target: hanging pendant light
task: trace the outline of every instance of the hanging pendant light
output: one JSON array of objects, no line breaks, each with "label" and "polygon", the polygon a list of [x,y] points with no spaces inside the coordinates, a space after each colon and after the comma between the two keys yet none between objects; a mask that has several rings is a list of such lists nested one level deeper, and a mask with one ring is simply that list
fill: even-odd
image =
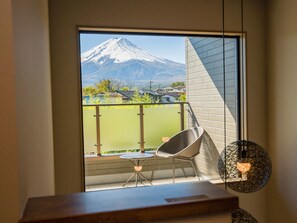
[{"label": "hanging pendant light", "polygon": [[232,219],[232,223],[258,223],[258,221],[249,213],[245,210],[240,208],[238,209],[236,209],[232,211],[231,215]]},{"label": "hanging pendant light", "polygon": [[[271,161],[267,152],[259,145],[251,141],[241,140],[236,141],[226,146],[226,124],[224,125],[225,131],[224,140],[225,146],[224,150],[221,152],[219,161],[218,162],[218,168],[219,174],[221,178],[225,183],[225,188],[229,187],[230,188],[238,192],[248,193],[255,192],[263,188],[268,182],[271,176],[272,168]],[[222,5],[223,15],[223,64],[224,72],[223,70],[224,82],[224,101],[226,101],[225,94],[225,57],[224,46],[225,42],[224,40],[225,36],[224,19],[224,0],[222,0],[223,6]],[[241,54],[243,59],[243,0],[241,0]],[[226,105],[224,105],[224,122],[226,122]],[[242,65],[241,69],[243,73],[244,71],[243,60],[240,65]]]},{"label": "hanging pendant light", "polygon": [[221,158],[218,164],[219,173],[221,177],[225,182],[226,186],[237,192],[248,193],[255,192],[261,189],[266,185],[270,178],[272,166],[271,161],[268,154],[262,147],[255,143],[250,141],[240,140],[232,143],[225,147],[225,148],[221,154]]}]

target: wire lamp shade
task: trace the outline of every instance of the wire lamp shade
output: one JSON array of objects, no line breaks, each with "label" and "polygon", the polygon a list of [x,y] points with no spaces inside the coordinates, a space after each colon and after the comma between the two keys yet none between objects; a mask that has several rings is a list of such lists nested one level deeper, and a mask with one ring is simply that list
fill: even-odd
[{"label": "wire lamp shade", "polygon": [[272,166],[271,161],[268,154],[262,147],[255,143],[250,141],[243,140],[239,140],[227,145],[220,155],[220,158],[218,162],[218,168],[219,174],[221,178],[225,183],[228,187],[235,191],[244,193],[248,193],[255,192],[263,188],[268,182],[270,178],[272,170]]},{"label": "wire lamp shade", "polygon": [[233,210],[231,215],[232,217],[232,223],[258,223],[258,221],[249,213],[245,210],[240,208],[238,209]]}]

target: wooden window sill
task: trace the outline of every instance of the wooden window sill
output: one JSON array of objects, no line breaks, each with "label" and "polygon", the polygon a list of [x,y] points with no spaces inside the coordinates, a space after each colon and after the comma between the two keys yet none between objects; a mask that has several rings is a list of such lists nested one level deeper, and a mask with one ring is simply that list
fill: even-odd
[{"label": "wooden window sill", "polygon": [[69,223],[78,222],[82,223],[93,222],[102,222],[106,223],[127,222],[132,223],[171,219],[173,218],[212,214],[222,212],[230,212],[234,209],[238,208],[238,198],[224,190],[208,182],[196,182],[194,183],[184,183],[165,185],[146,187],[129,188],[113,190],[82,193],[35,198],[30,198],[27,203],[24,213],[20,221],[22,223],[30,223],[43,222],[52,223],[56,222]]}]

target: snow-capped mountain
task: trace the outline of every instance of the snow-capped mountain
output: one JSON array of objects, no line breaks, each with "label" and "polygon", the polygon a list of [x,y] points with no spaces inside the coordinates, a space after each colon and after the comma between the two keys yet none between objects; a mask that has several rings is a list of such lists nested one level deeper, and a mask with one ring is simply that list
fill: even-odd
[{"label": "snow-capped mountain", "polygon": [[165,63],[166,59],[155,56],[139,48],[135,45],[126,39],[121,38],[112,39],[108,40],[84,53],[82,55],[81,61],[83,62],[92,61],[96,63],[103,64],[107,56],[108,59],[114,59],[114,63],[121,63],[126,62],[130,60],[142,60],[150,62],[158,62]]},{"label": "snow-capped mountain", "polygon": [[138,47],[125,38],[113,38],[115,39],[110,39],[81,54],[82,82],[84,86],[92,85],[103,79],[113,79],[118,80],[127,85],[144,86],[150,81],[154,81],[154,83],[164,84],[165,83],[169,84],[175,81],[185,81],[185,65],[154,55]]}]

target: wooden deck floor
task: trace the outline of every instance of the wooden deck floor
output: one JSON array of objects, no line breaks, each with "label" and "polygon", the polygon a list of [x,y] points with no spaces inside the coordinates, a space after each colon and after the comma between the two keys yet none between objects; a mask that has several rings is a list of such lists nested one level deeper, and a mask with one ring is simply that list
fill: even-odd
[{"label": "wooden deck floor", "polygon": [[[135,187],[135,181],[131,180],[125,187],[123,187],[123,183],[119,183],[107,184],[96,185],[86,186],[86,191],[92,191],[103,190],[118,189],[131,187]],[[184,177],[180,177],[175,179],[175,183],[192,182],[198,182],[198,181],[197,177],[187,177],[189,178]],[[168,179],[163,179],[153,180],[152,184],[155,185],[161,185],[168,184],[172,184],[173,182],[172,178]],[[149,186],[151,185],[147,184],[149,183],[143,182],[145,184],[138,183],[138,187]]]}]

